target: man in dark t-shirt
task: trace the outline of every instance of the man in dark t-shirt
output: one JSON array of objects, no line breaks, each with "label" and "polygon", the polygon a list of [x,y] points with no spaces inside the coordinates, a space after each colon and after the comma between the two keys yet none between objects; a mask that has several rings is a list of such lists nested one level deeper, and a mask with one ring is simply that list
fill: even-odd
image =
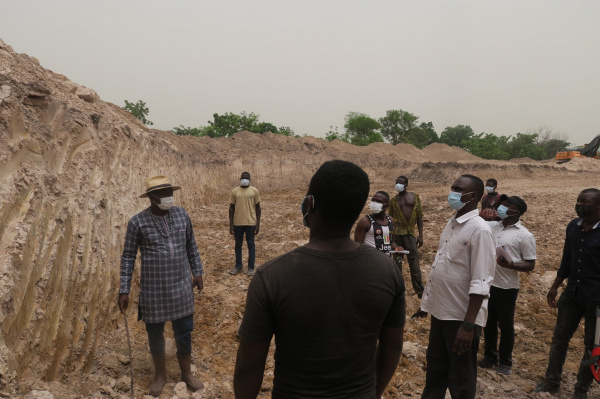
[{"label": "man in dark t-shirt", "polygon": [[[369,183],[367,174],[355,164],[343,161],[329,161],[322,165],[311,180],[307,195],[302,201],[301,208],[304,223],[310,228],[310,239],[308,244],[266,263],[258,270],[249,287],[244,317],[239,330],[240,344],[238,351],[234,379],[234,392],[237,399],[256,398],[261,386],[268,349],[274,334],[276,343],[273,398],[340,398],[379,399],[395,371],[402,349],[405,314],[404,283],[399,270],[391,259],[375,249],[350,239],[350,229],[360,214],[369,192]],[[345,192],[345,201],[341,204],[336,199],[339,192]]]}]

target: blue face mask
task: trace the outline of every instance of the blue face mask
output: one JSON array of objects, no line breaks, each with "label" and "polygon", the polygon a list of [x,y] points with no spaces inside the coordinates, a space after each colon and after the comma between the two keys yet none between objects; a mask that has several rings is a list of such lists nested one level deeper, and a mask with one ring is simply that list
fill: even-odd
[{"label": "blue face mask", "polygon": [[520,213],[515,213],[515,211],[513,210],[510,211],[514,213],[512,215],[507,213],[510,209],[503,205],[500,205],[497,209],[496,211],[499,218],[504,219],[511,216],[514,216]]},{"label": "blue face mask", "polygon": [[507,212],[508,210],[507,206],[501,205],[497,208],[497,214],[500,219],[504,219],[508,217],[509,216]]},{"label": "blue face mask", "polygon": [[462,196],[473,193],[471,192],[463,194],[462,194],[458,192],[451,191],[448,196],[448,203],[452,209],[456,210],[457,211],[459,210],[467,204],[461,201]]}]

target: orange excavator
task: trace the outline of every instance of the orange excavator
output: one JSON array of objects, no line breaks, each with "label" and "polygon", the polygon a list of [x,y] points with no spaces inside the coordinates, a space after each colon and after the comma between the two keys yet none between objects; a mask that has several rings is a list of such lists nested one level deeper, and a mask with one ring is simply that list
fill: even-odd
[{"label": "orange excavator", "polygon": [[558,163],[563,163],[568,161],[574,158],[584,158],[588,157],[598,159],[600,160],[599,147],[600,149],[600,134],[589,143],[583,146],[583,148],[575,150],[567,150],[558,152],[555,157]]}]

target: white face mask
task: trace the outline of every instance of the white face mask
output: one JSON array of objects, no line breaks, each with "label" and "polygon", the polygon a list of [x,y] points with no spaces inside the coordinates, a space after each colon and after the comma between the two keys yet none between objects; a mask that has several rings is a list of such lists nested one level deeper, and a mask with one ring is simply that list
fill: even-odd
[{"label": "white face mask", "polygon": [[162,198],[154,197],[159,199],[159,202],[156,202],[157,206],[162,210],[169,210],[174,204],[174,198],[175,197],[171,196],[170,197],[166,197]]},{"label": "white face mask", "polygon": [[380,213],[383,209],[383,204],[378,202],[371,201],[369,205],[369,208],[372,213]]},{"label": "white face mask", "polygon": [[241,179],[240,182],[241,186],[245,187],[249,186],[250,180],[248,179]]},{"label": "white face mask", "polygon": [[397,192],[401,192],[404,191],[405,187],[405,185],[404,184],[396,183],[395,185],[395,189]]},{"label": "white face mask", "polygon": [[486,186],[485,187],[485,191],[488,193],[493,193],[495,191],[494,187]]}]

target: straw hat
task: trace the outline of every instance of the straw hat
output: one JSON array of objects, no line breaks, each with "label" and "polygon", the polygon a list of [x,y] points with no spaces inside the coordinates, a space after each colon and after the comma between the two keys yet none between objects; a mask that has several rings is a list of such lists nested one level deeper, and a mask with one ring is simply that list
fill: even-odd
[{"label": "straw hat", "polygon": [[169,181],[167,177],[163,175],[160,175],[149,178],[146,182],[146,192],[141,195],[140,194],[140,198],[144,198],[148,197],[148,193],[159,190],[167,188],[172,188],[174,192],[182,187],[177,186],[173,186]]}]

